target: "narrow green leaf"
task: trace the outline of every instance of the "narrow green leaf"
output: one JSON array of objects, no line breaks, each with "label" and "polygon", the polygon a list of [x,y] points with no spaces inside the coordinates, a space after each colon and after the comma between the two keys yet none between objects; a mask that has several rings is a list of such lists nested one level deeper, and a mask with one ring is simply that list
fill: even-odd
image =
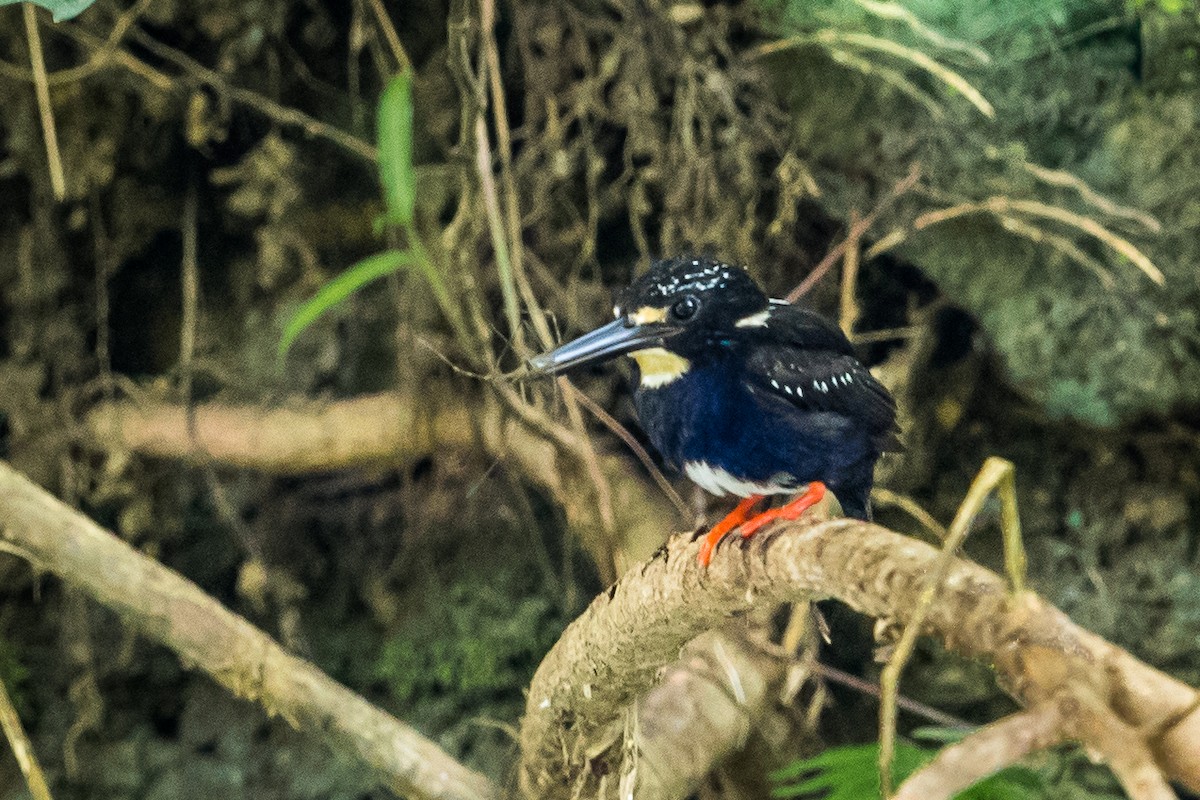
[{"label": "narrow green leaf", "polygon": [[[33,4],[51,11],[55,22],[60,22],[71,19],[93,4],[94,0],[32,0]],[[20,2],[20,0],[0,0],[0,5],[6,5]]]},{"label": "narrow green leaf", "polygon": [[380,175],[386,206],[385,218],[388,223],[399,226],[411,226],[414,220],[416,178],[413,163],[413,107],[411,71],[405,70],[396,75],[389,83],[382,95],[378,107],[377,129]]},{"label": "narrow green leaf", "polygon": [[[877,764],[879,749],[877,744],[865,744],[830,748],[811,758],[795,762],[772,773],[770,777],[777,785],[772,788],[772,798],[790,798],[826,791],[822,800],[879,800],[880,790]],[[902,780],[931,758],[933,754],[903,742],[898,742],[895,761],[895,773],[898,780]]]},{"label": "narrow green leaf", "polygon": [[284,327],[277,351],[278,360],[282,363],[295,339],[310,325],[323,314],[342,303],[346,298],[366,285],[414,263],[414,257],[409,251],[389,250],[365,258],[355,264],[320,288],[315,296],[301,306],[288,320]]},{"label": "narrow green leaf", "polygon": [[[770,795],[775,798],[818,797],[822,800],[880,800],[880,790],[877,764],[879,749],[877,744],[832,747],[810,758],[796,761],[772,773],[770,777],[774,785]],[[1036,772],[1022,767],[1011,767],[977,783],[957,796],[955,800],[1044,800],[1047,796],[1043,780]],[[897,781],[902,781],[933,758],[936,751],[923,749],[904,742],[898,742],[894,771]],[[922,730],[924,734],[948,738],[962,735],[954,729],[934,728]]]}]

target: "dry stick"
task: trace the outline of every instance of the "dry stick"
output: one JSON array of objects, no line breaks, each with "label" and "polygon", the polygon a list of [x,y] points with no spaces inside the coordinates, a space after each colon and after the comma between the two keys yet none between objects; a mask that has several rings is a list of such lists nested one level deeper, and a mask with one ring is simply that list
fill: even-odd
[{"label": "dry stick", "polygon": [[33,800],[52,800],[52,796],[27,734],[12,701],[6,686],[0,680],[0,726],[9,742],[17,762]]},{"label": "dry stick", "polygon": [[935,211],[926,212],[913,221],[913,229],[920,230],[959,217],[979,213],[991,213],[999,218],[1009,213],[1017,213],[1057,221],[1090,235],[1129,260],[1151,280],[1161,286],[1166,280],[1164,274],[1153,264],[1152,260],[1126,239],[1112,232],[1093,219],[1062,208],[1031,200],[1016,200],[1003,196],[993,196],[979,202],[966,202]]},{"label": "dry stick", "polygon": [[852,226],[845,239],[831,250],[827,254],[799,285],[786,296],[787,302],[794,302],[807,293],[832,267],[852,243],[857,244],[879,217],[897,198],[906,193],[914,186],[921,176],[921,166],[915,162],[906,176],[897,183],[857,225]]},{"label": "dry stick", "polygon": [[1067,171],[1048,168],[1026,161],[1021,166],[1040,180],[1053,186],[1071,189],[1078,193],[1083,201],[1096,207],[1108,215],[1125,219],[1137,223],[1150,232],[1157,234],[1162,232],[1162,223],[1151,215],[1137,208],[1121,205],[1102,195],[1081,179]]},{"label": "dry stick", "polygon": [[180,374],[180,390],[185,404],[189,410],[189,430],[194,432],[194,417],[192,410],[193,361],[195,350],[199,310],[197,191],[195,176],[190,174],[185,196],[182,222],[181,289],[181,313],[179,366]]},{"label": "dry stick", "polygon": [[476,142],[476,166],[480,181],[483,201],[499,274],[503,305],[514,347],[518,355],[523,359],[531,354],[525,343],[508,246],[505,238],[504,227],[492,171],[491,154],[486,123],[482,115],[477,115],[474,130]]},{"label": "dry stick", "polygon": [[[128,55],[117,49],[130,28],[145,8],[152,0],[140,0],[120,14],[113,28],[103,41],[88,34],[89,40],[85,44],[94,51],[83,64],[46,74],[46,83],[52,87],[78,81],[97,73],[111,64],[114,58],[120,59],[122,55]],[[0,76],[33,83],[37,80],[33,69],[27,72],[6,63],[0,62]],[[155,84],[159,89],[170,89],[169,79]]]},{"label": "dry stick", "polygon": [[49,94],[49,90],[43,52],[34,4],[27,2],[23,4],[24,20],[36,93],[47,156],[52,189],[55,199],[61,202],[65,197],[66,192],[64,171],[58,144],[55,122]]},{"label": "dry stick", "polygon": [[1024,591],[1025,557],[1019,546],[1019,521],[1016,514],[1015,491],[1012,484],[1013,464],[993,456],[986,461],[971,485],[950,526],[942,544],[941,555],[926,579],[910,615],[904,621],[904,629],[881,675],[880,738],[879,764],[881,793],[884,798],[891,798],[893,785],[892,767],[894,758],[896,731],[896,704],[900,675],[915,647],[926,618],[932,611],[934,603],[943,587],[955,554],[967,537],[972,522],[993,489],[998,489],[1002,499],[1003,524],[1015,527],[1018,544],[1010,544],[1011,535],[1005,535],[1005,552],[1014,596]]},{"label": "dry stick", "polygon": [[[491,164],[492,156],[486,124],[482,116],[477,116],[475,122],[476,164],[481,184],[481,190],[499,273],[503,302],[515,351],[524,358],[529,354],[520,321],[520,309],[516,290],[515,262],[511,260]],[[578,453],[594,485],[599,514],[607,539],[606,545],[611,552],[611,565],[599,564],[602,574],[611,573],[614,577],[621,566],[617,557],[618,548],[614,545],[615,523],[610,485],[599,465],[599,461],[585,427],[576,400],[568,389],[569,381],[566,377],[558,377],[557,382],[565,397],[565,406],[572,426],[579,436],[580,446]],[[535,325],[545,346],[549,346],[551,338],[541,313],[534,313]],[[517,232],[512,244],[514,254],[520,250],[519,211],[516,206],[514,190],[509,213],[517,219]]]},{"label": "dry stick", "polygon": [[901,786],[893,800],[948,800],[977,782],[1017,762],[1029,754],[1055,746],[1066,739],[1068,732],[1059,704],[1050,702],[1038,705],[1007,716],[978,730],[961,740],[942,749],[931,762],[912,774]]},{"label": "dry stick", "polygon": [[288,653],[273,640],[180,575],[141,554],[75,510],[67,506],[0,461],[0,539],[29,554],[35,567],[51,572],[114,611],[126,624],[177,653],[185,664],[197,666],[238,696],[255,701],[299,730],[321,735],[331,746],[371,766],[393,791],[428,800],[495,800],[500,794],[487,778],[464,767],[430,741],[304,661]]},{"label": "dry stick", "polygon": [[497,143],[501,169],[501,178],[507,209],[508,236],[511,247],[511,269],[517,288],[528,310],[543,349],[552,347],[554,342],[543,311],[531,286],[524,268],[522,232],[523,228],[513,169],[511,135],[507,117],[506,99],[501,78],[498,48],[495,36],[495,0],[480,0],[481,30],[487,70],[491,108],[497,135]]},{"label": "dry stick", "polygon": [[[121,66],[162,92],[170,92],[176,88],[176,82],[170,77],[146,64],[123,49],[118,48],[113,50],[110,59],[114,59]],[[63,25],[52,28],[55,32],[60,33],[94,51],[103,52],[108,45],[107,41],[96,36],[75,25]],[[96,70],[108,65],[106,63],[100,63]],[[50,76],[51,82],[55,83],[54,77],[59,73]]]},{"label": "dry stick", "polygon": [[[958,729],[970,729],[974,727],[971,723],[928,705],[900,695],[897,699],[897,704],[900,708],[940,726]],[[880,699],[881,691],[879,685],[818,661],[813,669],[816,673],[830,682],[840,684],[868,696]]]},{"label": "dry stick", "polygon": [[[862,521],[837,520],[814,525],[790,522],[745,541],[722,543],[708,570],[697,565],[698,544],[690,535],[674,537],[657,557],[627,573],[617,585],[596,600],[566,631],[539,667],[531,685],[521,732],[522,760],[519,777],[528,796],[546,800],[569,797],[576,781],[612,766],[589,759],[588,745],[656,681],[661,665],[673,661],[682,645],[726,617],[797,600],[832,597],[869,616],[888,619],[904,618],[925,589],[927,576],[940,562],[935,548]],[[1088,684],[1129,726],[1159,720],[1190,706],[1197,690],[1142,663],[1123,650],[1076,626],[1061,612],[1028,592],[1014,600],[1000,576],[965,560],[952,559],[939,602],[931,608],[922,630],[961,654],[993,663],[1007,689],[1025,703],[1053,695],[1066,680]],[[1200,711],[1194,711],[1149,743],[1158,766],[1168,777],[1194,789],[1200,788]]]},{"label": "dry stick", "polygon": [[855,298],[860,261],[860,240],[861,234],[855,235],[859,221],[857,211],[852,211],[850,219],[851,227],[845,242],[840,298],[839,321],[840,326],[847,337],[851,336],[860,315],[860,310]]},{"label": "dry stick", "polygon": [[91,55],[85,63],[76,67],[61,70],[49,75],[49,83],[54,84],[71,82],[85,78],[107,66],[118,53],[120,44],[133,25],[153,0],[139,0],[119,15],[112,29],[94,54]]},{"label": "dry stick", "polygon": [[395,28],[383,5],[382,0],[369,0],[372,11],[393,55],[397,62],[399,70],[403,72],[411,68],[411,60],[403,46]]},{"label": "dry stick", "polygon": [[943,541],[947,535],[947,529],[940,523],[924,508],[914,500],[908,496],[878,487],[872,489],[871,497],[874,502],[899,508],[931,532],[938,541]]},{"label": "dry stick", "polygon": [[284,126],[298,127],[311,136],[326,139],[346,151],[370,163],[376,163],[378,155],[375,147],[353,135],[292,108],[287,107],[257,93],[231,85],[218,73],[206,67],[180,51],[166,45],[135,28],[129,36],[159,57],[176,64],[194,79],[261,113],[270,119]]},{"label": "dry stick", "polygon": [[612,578],[620,574],[626,565],[621,562],[620,549],[616,542],[616,526],[611,487],[600,466],[597,454],[586,429],[578,403],[568,390],[569,378],[560,375],[555,381],[564,395],[564,404],[571,425],[578,434],[580,442],[580,456],[595,490],[597,506],[605,536],[605,544],[609,551],[614,572]]},{"label": "dry stick", "polygon": [[586,409],[612,432],[620,438],[639,460],[663,493],[672,503],[679,512],[681,519],[688,520],[691,516],[690,510],[682,498],[659,469],[647,451],[629,430],[587,395],[569,382],[565,386],[568,392]]}]

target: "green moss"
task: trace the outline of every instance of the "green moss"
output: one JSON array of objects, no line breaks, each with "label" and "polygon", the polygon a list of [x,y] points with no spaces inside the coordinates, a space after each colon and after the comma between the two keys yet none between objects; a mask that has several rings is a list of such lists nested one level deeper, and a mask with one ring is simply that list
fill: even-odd
[{"label": "green moss", "polygon": [[[825,166],[816,176],[825,209],[841,218],[864,210],[917,160],[924,166],[923,189],[899,202],[879,230],[893,226],[910,232],[899,252],[931,277],[948,297],[977,316],[1016,384],[1055,418],[1069,418],[1102,426],[1200,401],[1200,334],[1195,309],[1200,306],[1200,111],[1193,41],[1200,23],[1188,15],[1166,15],[1147,7],[1137,19],[1120,0],[1100,4],[1061,0],[912,4],[921,28],[869,14],[851,0],[815,4],[779,3],[781,33],[833,30],[869,34],[923,53],[967,78],[995,107],[995,119],[985,118],[933,74],[879,53],[855,53],[875,67],[898,70],[945,110],[939,118],[877,74],[848,67],[818,45],[784,51],[769,63],[794,111],[796,136],[804,156]],[[1010,213],[1026,227],[1016,230],[999,214],[981,211],[913,231],[910,224],[921,213],[995,197],[1059,208],[1098,225],[1142,250],[1166,276],[1160,287],[1109,244],[1076,226],[1035,214]],[[1111,287],[1048,240],[1064,238],[1115,276]],[[1039,177],[1037,169],[1064,170],[1086,181],[1102,198]],[[1156,231],[1109,201],[1157,218],[1163,229]],[[987,63],[965,56],[968,46],[988,52]]]},{"label": "green moss", "polygon": [[401,626],[388,638],[375,664],[375,677],[386,682],[395,701],[407,703],[418,697],[448,694],[467,703],[497,695],[517,695],[531,678],[534,667],[560,634],[567,621],[563,611],[554,605],[545,593],[535,594],[527,570],[506,561],[491,568],[466,571],[451,576],[452,584],[442,589],[431,583],[418,607],[413,608]]}]

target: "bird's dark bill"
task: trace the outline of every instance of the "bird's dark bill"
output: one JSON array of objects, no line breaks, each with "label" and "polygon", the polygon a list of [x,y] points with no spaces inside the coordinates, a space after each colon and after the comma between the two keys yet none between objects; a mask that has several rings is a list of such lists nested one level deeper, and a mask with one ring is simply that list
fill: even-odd
[{"label": "bird's dark bill", "polygon": [[575,367],[602,361],[646,347],[661,346],[666,336],[674,332],[671,328],[661,325],[633,325],[623,318],[614,321],[553,350],[530,359],[528,365],[532,372],[550,375]]}]

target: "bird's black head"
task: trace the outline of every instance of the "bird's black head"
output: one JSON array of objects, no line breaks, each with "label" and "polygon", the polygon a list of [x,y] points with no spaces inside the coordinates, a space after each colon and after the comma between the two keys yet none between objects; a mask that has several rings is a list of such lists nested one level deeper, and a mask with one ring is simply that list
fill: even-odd
[{"label": "bird's black head", "polygon": [[765,324],[770,300],[744,269],[705,257],[680,257],[655,262],[650,269],[619,294],[614,310],[615,321],[528,362],[534,372],[553,374],[575,366],[606,360],[621,354],[633,354],[642,368],[642,386],[668,382],[685,371],[690,361],[721,340],[738,334],[740,329]]}]

